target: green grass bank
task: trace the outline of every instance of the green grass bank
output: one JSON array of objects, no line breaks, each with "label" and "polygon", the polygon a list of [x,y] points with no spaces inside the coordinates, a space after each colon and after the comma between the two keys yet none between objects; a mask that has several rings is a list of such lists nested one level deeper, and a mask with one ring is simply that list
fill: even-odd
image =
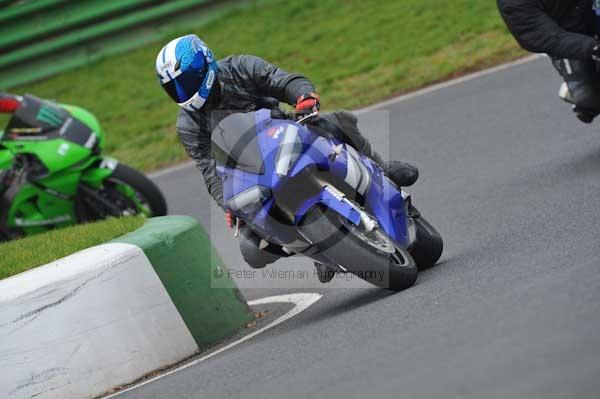
[{"label": "green grass bank", "polygon": [[[324,109],[355,108],[436,82],[522,56],[523,54],[505,28],[494,3],[487,0],[456,0],[450,4],[442,4],[434,0],[349,0],[306,0],[301,2],[261,0],[242,7],[234,7],[203,23],[192,30],[204,39],[219,58],[235,53],[248,53],[260,56],[287,70],[303,73],[314,81],[321,96]],[[27,92],[66,103],[81,105],[96,114],[107,134],[107,153],[135,167],[150,170],[177,163],[187,158],[177,140],[174,127],[178,109],[161,90],[155,78],[154,63],[157,52],[167,40],[190,31],[172,31],[154,44],[83,67],[41,82],[13,88],[16,93]]]},{"label": "green grass bank", "polygon": [[5,243],[0,243],[0,280],[61,258],[90,247],[101,244],[135,230],[143,225],[146,219],[138,216],[115,218],[102,221],[60,229]]}]

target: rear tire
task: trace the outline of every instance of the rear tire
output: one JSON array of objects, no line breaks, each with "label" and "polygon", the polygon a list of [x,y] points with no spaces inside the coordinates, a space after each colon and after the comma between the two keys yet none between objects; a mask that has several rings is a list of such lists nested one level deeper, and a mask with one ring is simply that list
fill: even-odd
[{"label": "rear tire", "polygon": [[417,265],[420,270],[425,270],[434,266],[441,256],[443,251],[443,241],[440,234],[437,231],[426,219],[421,216],[414,219],[416,227],[416,240],[411,249],[410,252]]},{"label": "rear tire", "polygon": [[415,261],[407,251],[401,248],[396,248],[393,254],[383,252],[370,245],[342,223],[341,218],[338,214],[330,210],[325,210],[320,207],[314,207],[305,215],[299,228],[301,235],[318,248],[318,255],[327,258],[333,263],[341,266],[369,283],[382,288],[398,291],[411,287],[417,279],[418,271]]}]

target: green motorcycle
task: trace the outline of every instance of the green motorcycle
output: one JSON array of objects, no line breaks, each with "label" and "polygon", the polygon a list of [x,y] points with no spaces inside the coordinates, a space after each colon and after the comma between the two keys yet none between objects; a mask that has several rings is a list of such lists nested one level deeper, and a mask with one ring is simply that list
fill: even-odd
[{"label": "green motorcycle", "polygon": [[165,215],[167,211],[165,199],[158,187],[142,173],[109,157],[102,156],[105,138],[97,119],[89,112],[79,107],[53,103],[26,94],[23,98],[23,104],[12,116],[5,130],[0,132],[0,242],[61,227],[112,217],[141,214],[149,217]]}]

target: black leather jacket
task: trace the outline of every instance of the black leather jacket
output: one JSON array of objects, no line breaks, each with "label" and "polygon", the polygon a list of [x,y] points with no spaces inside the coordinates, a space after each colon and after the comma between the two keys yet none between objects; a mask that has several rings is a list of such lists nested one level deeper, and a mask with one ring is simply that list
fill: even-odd
[{"label": "black leather jacket", "polygon": [[499,10],[509,29],[521,46],[528,51],[539,53],[546,53],[553,58],[566,58],[587,61],[592,59],[592,50],[598,44],[594,38],[594,13],[592,8],[593,0],[497,0]]},{"label": "black leather jacket", "polygon": [[249,55],[234,55],[219,61],[218,84],[213,90],[214,92],[201,110],[194,112],[189,112],[184,109],[180,110],[177,122],[177,130],[180,140],[187,152],[203,175],[208,191],[221,207],[223,207],[222,184],[216,173],[215,164],[211,150],[211,132],[217,123],[232,112],[250,111],[262,108],[276,109],[281,101],[291,105],[295,104],[297,97],[315,91],[313,84],[302,75],[285,72],[273,65],[258,57]]}]

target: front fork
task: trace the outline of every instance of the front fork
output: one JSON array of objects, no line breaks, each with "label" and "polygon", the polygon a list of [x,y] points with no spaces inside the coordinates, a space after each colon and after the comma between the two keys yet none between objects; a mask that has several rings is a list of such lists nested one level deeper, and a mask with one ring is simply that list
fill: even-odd
[{"label": "front fork", "polygon": [[[320,202],[347,219],[355,225],[362,228],[366,231],[369,232],[379,226],[378,221],[353,202],[347,199],[345,195],[332,186],[325,186],[319,196],[316,202]],[[416,242],[417,234],[415,219],[420,216],[419,212],[412,206],[410,194],[400,189],[404,205],[404,210],[407,220],[407,233],[408,243],[407,248],[410,248]]]},{"label": "front fork", "polygon": [[118,161],[116,159],[109,157],[101,157],[94,163],[95,165],[97,161],[97,166],[89,168],[83,171],[81,179],[82,183],[96,189],[100,189],[104,180],[112,175],[114,171],[118,165]]}]

